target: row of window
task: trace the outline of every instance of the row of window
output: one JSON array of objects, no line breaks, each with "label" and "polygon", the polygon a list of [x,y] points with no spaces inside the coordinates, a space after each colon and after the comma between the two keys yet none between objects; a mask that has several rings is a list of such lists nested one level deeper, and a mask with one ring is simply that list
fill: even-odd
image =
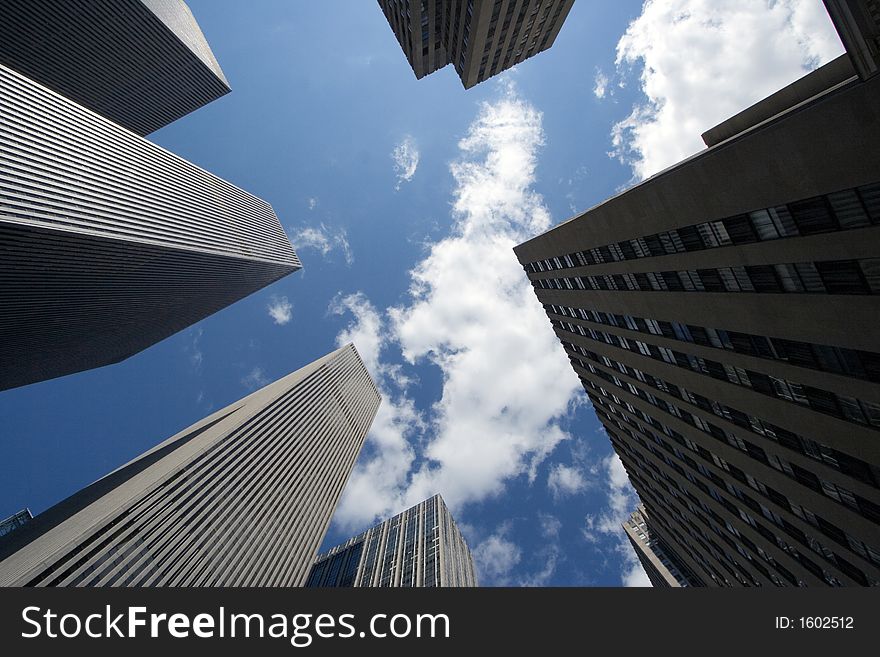
[{"label": "row of window", "polygon": [[[623,450],[629,458],[639,461],[645,467],[641,470],[671,497],[688,515],[684,514],[647,480],[634,476],[641,494],[678,519],[678,526],[685,530],[700,545],[699,549],[685,548],[703,567],[716,583],[731,586],[731,582],[704,558],[704,554],[713,556],[717,564],[723,568],[743,586],[762,586],[760,581],[708,535],[704,529],[693,520],[696,519],[745,559],[749,564],[777,586],[782,587],[785,583],[776,573],[781,575],[794,586],[806,586],[805,582],[797,578],[771,555],[746,537],[693,493],[657,466],[612,434],[615,447]],[[761,534],[797,559],[800,555],[761,524],[756,522],[756,530],[764,530]],[[682,545],[691,545],[686,539],[667,522],[663,522],[669,531],[678,538]],[[748,547],[773,569],[769,569],[745,550],[744,545]],[[828,583],[841,584],[835,578]],[[621,428],[623,432],[630,434],[628,430]],[[715,525],[708,519],[713,518]]]},{"label": "row of window", "polygon": [[[863,571],[841,557],[816,539],[785,520],[772,510],[756,501],[737,487],[723,479],[650,432],[634,425],[664,449],[689,466],[687,470],[625,427],[615,418],[602,413],[606,419],[709,496],[792,556],[809,570],[830,584],[840,586],[841,582],[753,518],[748,512],[734,504],[695,476],[694,471],[715,484],[722,487],[755,512],[760,514],[810,550],[863,584],[880,584],[880,582],[870,581]],[[828,527],[832,537],[844,546],[853,549],[853,542],[859,547],[855,551],[870,561],[880,565],[880,552],[845,534],[846,540],[840,540],[841,530],[798,504],[792,503],[782,494],[754,480],[741,480],[745,483],[754,484],[753,489],[786,510],[791,512],[824,532]],[[686,492],[688,496],[753,550],[757,550],[757,546],[731,526],[700,500]],[[636,452],[632,452],[646,467],[656,468]]]},{"label": "row of window", "polygon": [[[764,536],[772,535],[774,543],[818,577],[833,586],[842,586],[842,582],[764,526],[743,509],[738,507],[715,489],[698,478],[692,470],[698,471],[701,477],[726,490],[730,495],[747,504],[755,513],[759,513],[828,562],[846,572],[858,573],[855,579],[867,585],[868,579],[864,572],[847,561],[842,566],[840,557],[818,541],[787,522],[770,509],[753,499],[736,486],[723,479],[650,432],[645,433],[664,449],[692,468],[687,470],[672,460],[661,451],[630,431],[619,422],[614,422],[618,428],[652,454],[726,509],[730,513],[744,521]],[[727,522],[701,499],[687,495],[707,513],[755,551],[757,546]],[[792,510],[786,498],[777,493],[786,503],[781,505],[788,510]],[[641,457],[645,466],[653,468],[653,464]],[[744,554],[740,546],[739,551]]]},{"label": "row of window", "polygon": [[874,403],[757,372],[648,343],[560,320],[551,320],[554,328],[622,349],[742,387],[782,400],[798,404],[819,412],[847,421],[880,429],[880,404]]},{"label": "row of window", "polygon": [[[808,457],[875,488],[880,488],[880,468],[829,446],[797,434],[724,405],[715,403],[720,412],[704,397],[690,392],[688,401],[693,398],[696,405],[763,437],[767,438],[786,448]],[[580,346],[563,341],[563,345],[567,350],[590,358],[593,353]],[[712,435],[725,440],[725,431],[710,425]],[[771,455],[771,465],[775,466],[774,459]],[[670,389],[679,389],[669,384]]]},{"label": "row of window", "polygon": [[537,289],[558,290],[674,291],[687,292],[804,293],[865,295],[880,294],[880,257],[867,259],[794,263],[752,266],[739,266],[693,270],[629,273],[574,277],[533,279],[532,283]]},{"label": "row of window", "polygon": [[532,262],[524,266],[528,273],[534,273],[649,257],[654,257],[757,242],[860,228],[880,224],[880,182],[860,187],[722,219],[698,224],[576,252],[571,254]]},{"label": "row of window", "polygon": [[547,313],[662,337],[707,347],[712,347],[756,357],[787,362],[794,365],[876,382],[880,382],[880,357],[878,353],[757,335],[680,323],[673,321],[664,321],[564,306],[544,304]]},{"label": "row of window", "polygon": [[[652,514],[652,524],[656,523],[663,526],[668,534],[675,538],[675,551],[682,551],[690,555],[692,559],[702,567],[705,573],[709,575],[710,579],[720,586],[729,586],[730,584],[705,558],[704,554],[712,554],[708,551],[698,550],[674,527],[655,511]],[[643,489],[641,496],[645,499],[655,501],[653,493]],[[686,525],[681,526],[698,542],[702,544],[702,540],[697,538],[691,528]],[[661,503],[665,509],[672,510],[664,497]],[[773,576],[778,587],[785,584]],[[756,586],[761,586],[761,582],[754,582]],[[769,571],[766,576],[771,579]],[[749,557],[750,562],[754,560]],[[761,570],[765,570],[762,565]]]},{"label": "row of window", "polygon": [[[603,412],[603,416],[657,457],[702,489],[703,483],[695,480],[691,474],[667,459],[665,455],[620,424],[620,420],[648,437],[658,445],[697,472],[703,477],[744,503],[756,513],[760,513],[795,539],[838,567],[839,556],[820,542],[802,531],[762,504],[752,498],[740,488],[721,477],[623,414],[620,410],[597,399],[604,410],[610,411],[615,417],[611,417]],[[781,508],[792,513],[820,530],[826,527],[836,536],[841,532],[839,528],[804,507],[791,501],[781,493],[739,470],[708,450],[697,445],[674,431],[670,436],[707,462],[712,463],[730,473],[738,480]],[[880,552],[848,535],[847,540],[841,544],[855,551],[873,563],[880,565]],[[703,490],[735,515],[739,515],[752,526],[756,526],[755,522],[742,516],[740,509],[715,491]],[[632,414],[650,418],[652,427],[659,423],[645,414],[637,411]],[[858,568],[860,580],[865,581],[866,575]],[[848,562],[842,569],[857,568]],[[632,406],[624,403],[628,410]]]},{"label": "row of window", "polygon": [[[813,490],[850,508],[863,517],[880,525],[880,506],[856,494],[844,487],[829,481],[775,454],[768,454],[762,447],[724,430],[678,407],[662,400],[651,401],[655,397],[629,384],[624,384],[612,375],[597,370],[602,378],[628,390],[633,394],[646,399],[655,406],[737,449],[751,458],[771,467]],[[691,398],[697,397],[690,392],[647,374],[586,350],[582,350],[589,359],[609,367],[669,394],[673,394],[687,402],[694,403]],[[636,409],[635,413],[666,434],[678,440],[681,435]],[[593,372],[595,368],[589,363],[580,360],[576,355],[569,355],[580,368]]]}]

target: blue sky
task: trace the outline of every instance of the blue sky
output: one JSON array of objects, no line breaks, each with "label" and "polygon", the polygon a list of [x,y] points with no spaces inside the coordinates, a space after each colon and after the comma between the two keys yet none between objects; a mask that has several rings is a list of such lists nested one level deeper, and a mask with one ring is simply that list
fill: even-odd
[{"label": "blue sky", "polygon": [[383,392],[383,405],[324,545],[329,546],[437,491],[450,503],[476,557],[481,584],[618,586],[646,582],[618,528],[636,502],[625,476],[510,248],[699,149],[699,133],[843,51],[818,0],[669,0],[665,2],[578,0],[552,49],[466,92],[450,66],[417,82],[377,4],[370,1],[188,0],[233,89],[231,94],[153,134],[151,140],[272,203],[305,266],[300,271],[120,364],[0,393],[0,518],[27,506],[36,514],[202,417],[353,339]]}]

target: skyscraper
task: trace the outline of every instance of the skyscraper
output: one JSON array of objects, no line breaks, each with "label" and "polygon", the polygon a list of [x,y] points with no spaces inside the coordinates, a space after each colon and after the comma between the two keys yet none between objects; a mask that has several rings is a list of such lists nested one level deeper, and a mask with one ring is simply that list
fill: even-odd
[{"label": "skyscraper", "polygon": [[706,133],[708,150],[657,175],[515,249],[646,510],[647,528],[678,561],[708,586],[880,585],[880,252],[880,76],[862,78],[844,56]]},{"label": "skyscraper", "polygon": [[674,553],[665,548],[662,542],[653,534],[648,526],[645,509],[641,505],[622,526],[653,587],[674,588],[702,585],[702,581],[688,570],[684,565],[679,562]]},{"label": "skyscraper", "polygon": [[0,12],[0,63],[143,136],[230,92],[229,84],[190,10],[182,0],[4,0]]},{"label": "skyscraper", "polygon": [[575,0],[378,0],[380,5],[417,78],[421,78],[451,63],[467,89],[551,47]]},{"label": "skyscraper", "polygon": [[120,361],[302,267],[270,205],[1,64],[0,68],[0,265],[0,391]]},{"label": "skyscraper", "polygon": [[348,345],[208,416],[48,510],[0,540],[0,586],[302,586],[378,406],[379,394],[353,345]]},{"label": "skyscraper", "polygon": [[313,566],[306,583],[307,587],[472,587],[477,585],[473,562],[470,551],[441,496],[434,496],[352,538],[318,557]]}]

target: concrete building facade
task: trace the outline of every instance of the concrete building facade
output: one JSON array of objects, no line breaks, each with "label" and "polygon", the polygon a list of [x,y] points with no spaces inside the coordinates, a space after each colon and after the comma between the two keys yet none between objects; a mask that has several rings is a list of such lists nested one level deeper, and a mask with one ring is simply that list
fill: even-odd
[{"label": "concrete building facade", "polygon": [[572,7],[575,0],[377,0],[418,80],[451,63],[467,89],[551,47]]},{"label": "concrete building facade", "polygon": [[306,583],[307,587],[475,587],[477,582],[471,553],[452,516],[440,495],[436,495],[352,538],[318,557],[313,566]]},{"label": "concrete building facade", "polygon": [[381,399],[354,346],[347,345],[190,426],[144,454],[44,512],[0,540],[0,586],[301,586],[305,580]]},{"label": "concrete building facade", "polygon": [[880,585],[880,221],[880,76],[864,77],[844,58],[707,133],[708,149],[514,249],[646,509],[651,533],[707,586],[815,586]]},{"label": "concrete building facade", "polygon": [[152,132],[230,92],[229,84],[188,6],[181,0],[4,0],[0,13],[0,63],[142,136]]}]

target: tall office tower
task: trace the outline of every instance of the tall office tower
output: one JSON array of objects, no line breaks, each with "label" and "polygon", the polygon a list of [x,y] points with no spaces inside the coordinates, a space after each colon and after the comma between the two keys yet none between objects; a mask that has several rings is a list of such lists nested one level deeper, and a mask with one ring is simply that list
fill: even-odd
[{"label": "tall office tower", "polygon": [[3,0],[0,14],[0,62],[93,111],[143,136],[158,129],[228,93],[230,89],[221,69],[190,10],[183,0],[10,0]]},{"label": "tall office tower", "polygon": [[364,440],[381,398],[353,345],[347,345],[198,422],[48,510],[0,540],[0,586],[296,586],[304,583],[338,500]]},{"label": "tall office tower", "polygon": [[677,559],[707,585],[880,585],[880,223],[880,76],[861,79],[844,56],[707,133],[708,150],[659,174],[515,249],[647,512],[648,528]]},{"label": "tall office tower", "polygon": [[677,560],[674,553],[665,548],[661,540],[651,532],[647,522],[647,512],[641,505],[622,526],[653,587],[675,587],[702,586],[702,581]]},{"label": "tall office tower", "polygon": [[551,47],[575,0],[569,0],[378,0],[380,5],[417,78],[421,78],[451,63],[467,89]]},{"label": "tall office tower", "polygon": [[302,267],[271,205],[0,64],[0,254],[0,391],[120,361]]},{"label": "tall office tower", "polygon": [[307,587],[476,587],[477,583],[472,556],[468,547],[442,497],[438,494],[352,538],[318,557],[313,566],[306,583]]}]

